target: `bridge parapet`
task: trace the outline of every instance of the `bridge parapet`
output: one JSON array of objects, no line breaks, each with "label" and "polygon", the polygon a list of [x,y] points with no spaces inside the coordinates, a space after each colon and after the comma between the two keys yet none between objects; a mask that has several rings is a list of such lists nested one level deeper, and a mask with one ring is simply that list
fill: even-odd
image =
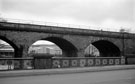
[{"label": "bridge parapet", "polygon": [[122,38],[126,39],[135,38],[135,34],[127,33],[114,32],[106,31],[99,30],[83,29],[79,29],[73,28],[63,27],[53,26],[43,25],[27,24],[18,23],[4,22],[0,22],[0,30],[11,30],[20,31],[35,32],[42,32],[49,33],[64,34],[78,35],[85,36],[95,36],[104,37],[119,38],[124,39]]}]

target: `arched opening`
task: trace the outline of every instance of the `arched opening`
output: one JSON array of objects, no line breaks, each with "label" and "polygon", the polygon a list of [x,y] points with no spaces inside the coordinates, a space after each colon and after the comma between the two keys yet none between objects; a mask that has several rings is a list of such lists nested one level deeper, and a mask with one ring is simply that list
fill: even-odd
[{"label": "arched opening", "polygon": [[[55,56],[70,57],[76,57],[77,55],[77,49],[72,45],[74,44],[72,44],[66,40],[60,38],[54,37],[47,37],[49,38],[42,39],[38,41],[33,44],[32,45],[29,49],[29,52],[27,53],[39,53],[39,52],[43,54],[49,54]],[[34,48],[35,45],[35,50]]]},{"label": "arched opening", "polygon": [[99,41],[93,42],[92,45],[93,45],[99,50],[101,58],[102,57],[116,57],[120,56],[120,50],[116,45],[111,42],[105,40],[101,40]]},{"label": "arched opening", "polygon": [[11,42],[9,40],[5,39],[1,38],[3,39],[0,38],[0,58],[11,58],[15,57],[15,49],[16,49],[15,45]]},{"label": "arched opening", "polygon": [[36,42],[31,45],[33,46],[30,46],[29,51],[28,50],[29,55],[35,55],[33,54],[40,55],[45,55],[50,56],[48,55],[53,56],[61,57],[62,56],[62,52],[61,48],[59,48],[56,44],[49,41],[43,40],[39,40],[37,41]]},{"label": "arched opening", "polygon": [[99,50],[93,45],[91,43],[85,50],[85,57],[96,57],[100,56]]}]

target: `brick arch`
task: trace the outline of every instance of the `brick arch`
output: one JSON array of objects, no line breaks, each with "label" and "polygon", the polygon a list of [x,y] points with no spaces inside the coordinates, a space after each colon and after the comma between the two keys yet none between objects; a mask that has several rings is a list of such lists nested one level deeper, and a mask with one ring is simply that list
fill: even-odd
[{"label": "brick arch", "polygon": [[[49,37],[44,37],[43,39],[43,37],[37,40],[37,38],[35,42],[39,40],[44,40],[49,41],[54,43],[62,49],[62,53],[64,57],[77,57],[77,53],[78,49],[74,46],[76,45],[71,44],[73,43],[71,42],[70,41],[66,39],[61,37],[56,37],[58,36],[54,37],[56,36],[47,36]],[[33,41],[33,43],[34,43],[34,42]]]},{"label": "brick arch", "polygon": [[119,47],[112,42],[108,40],[100,40],[90,43],[95,46],[99,51],[100,52],[100,56],[107,57],[115,57],[120,56],[120,52],[121,54]]},{"label": "brick arch", "polygon": [[0,36],[0,39],[8,43],[14,50],[14,57],[18,57],[18,50],[19,50],[17,46],[14,42],[7,38],[2,36]]}]

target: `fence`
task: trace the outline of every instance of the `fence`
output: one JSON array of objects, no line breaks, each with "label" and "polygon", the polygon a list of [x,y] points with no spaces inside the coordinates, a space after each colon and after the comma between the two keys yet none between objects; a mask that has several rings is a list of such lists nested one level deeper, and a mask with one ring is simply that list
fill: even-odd
[{"label": "fence", "polygon": [[31,58],[0,58],[0,70],[13,70],[26,69],[33,69],[33,59]]},{"label": "fence", "polygon": [[41,58],[33,58],[35,59],[31,58],[0,58],[0,70],[13,70],[28,69],[44,69],[59,68],[64,68],[79,67],[85,67],[100,66],[118,65],[124,65],[125,63],[125,58],[121,57],[55,57],[47,58],[43,58],[39,57]]},{"label": "fence", "polygon": [[87,67],[96,66],[100,66],[115,65],[121,65],[125,64],[125,58],[117,57],[86,57],[82,58],[84,57],[80,58],[76,58],[72,57],[70,58],[53,58],[52,61],[52,68],[57,68],[61,67],[61,68],[76,67]]},{"label": "fence", "polygon": [[135,64],[135,54],[129,54],[131,55],[126,55],[126,64],[131,64],[129,65],[134,64]]}]

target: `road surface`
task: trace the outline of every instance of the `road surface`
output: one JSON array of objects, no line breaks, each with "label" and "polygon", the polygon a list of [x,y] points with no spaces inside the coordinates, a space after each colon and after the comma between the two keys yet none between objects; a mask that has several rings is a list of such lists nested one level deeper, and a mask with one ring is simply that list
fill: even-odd
[{"label": "road surface", "polygon": [[12,77],[0,78],[0,84],[135,84],[135,69],[131,69],[133,70],[123,70],[111,71],[95,72],[78,73],[66,74],[49,75],[44,75],[32,76],[16,77]]}]

